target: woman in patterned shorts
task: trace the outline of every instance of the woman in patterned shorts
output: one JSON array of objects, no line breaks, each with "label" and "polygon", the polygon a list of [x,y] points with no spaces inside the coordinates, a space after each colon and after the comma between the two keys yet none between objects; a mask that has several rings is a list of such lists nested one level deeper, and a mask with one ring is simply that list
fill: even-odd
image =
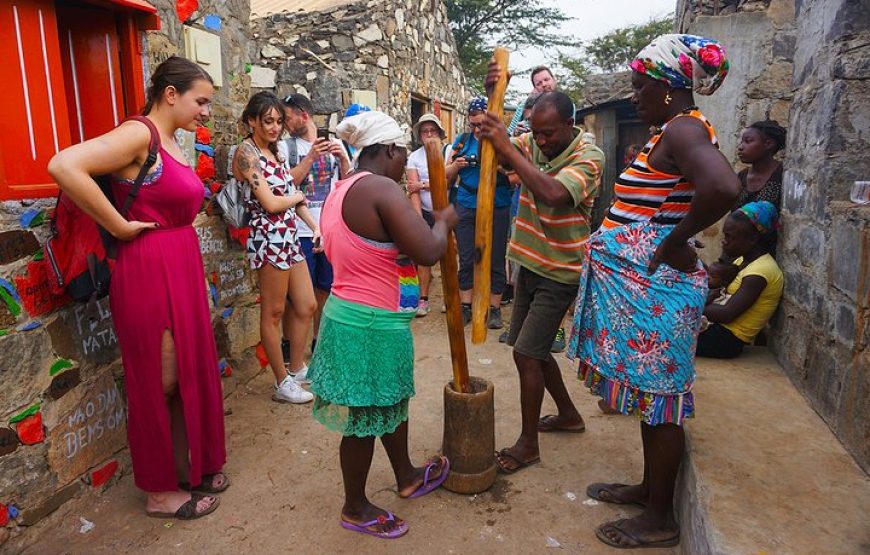
[{"label": "woman in patterned shorts", "polygon": [[252,131],[235,152],[234,173],[239,180],[246,182],[246,204],[251,215],[250,232],[247,243],[247,257],[252,268],[258,271],[261,300],[260,330],[262,343],[276,380],[273,399],[280,402],[305,403],[313,401],[313,395],[302,388],[308,368],[303,364],[293,376],[287,373],[281,349],[281,325],[288,294],[293,300],[291,306],[295,313],[295,323],[291,340],[291,352],[302,354],[306,337],[316,306],[312,285],[297,236],[297,217],[301,218],[314,232],[315,240],[319,235],[319,228],[304,205],[305,197],[294,185],[285,161],[278,154],[277,141],[283,130],[283,105],[273,93],[265,91],[253,95],[241,116]]}]

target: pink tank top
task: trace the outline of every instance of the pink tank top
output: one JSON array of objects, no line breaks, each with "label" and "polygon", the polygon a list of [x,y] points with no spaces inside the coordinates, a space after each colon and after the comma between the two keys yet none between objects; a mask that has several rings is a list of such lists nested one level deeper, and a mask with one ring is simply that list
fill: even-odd
[{"label": "pink tank top", "polygon": [[344,300],[396,312],[416,312],[419,298],[419,284],[415,264],[406,256],[401,254],[393,242],[383,243],[362,237],[350,230],[343,218],[342,211],[344,200],[348,192],[359,179],[372,174],[368,172],[361,172],[336,183],[333,190],[324,203],[320,219],[320,225],[324,250],[333,268],[334,277],[331,290],[333,295]]}]

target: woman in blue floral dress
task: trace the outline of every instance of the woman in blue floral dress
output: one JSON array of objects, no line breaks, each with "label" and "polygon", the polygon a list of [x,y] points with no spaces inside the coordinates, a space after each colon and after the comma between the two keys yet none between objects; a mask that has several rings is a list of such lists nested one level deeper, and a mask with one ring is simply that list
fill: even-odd
[{"label": "woman in blue floral dress", "polygon": [[706,273],[689,241],[694,235],[719,220],[732,205],[740,186],[726,158],[719,152],[714,128],[693,104],[693,90],[703,95],[715,92],[727,73],[728,65],[723,48],[714,41],[690,35],[662,35],[642,50],[632,63],[633,103],[641,120],[660,129],[617,180],[614,189],[615,199],[600,229],[588,241],[568,356],[579,361],[579,375],[610,409],[640,417],[644,459],[643,481],[639,484],[595,483],[586,488],[589,496],[608,503],[640,505],[644,511],[636,517],[603,524],[595,532],[601,541],[616,548],[671,547],[679,543],[679,529],[673,511],[674,487],[684,448],[683,420],[693,414],[694,351],[706,294]]}]

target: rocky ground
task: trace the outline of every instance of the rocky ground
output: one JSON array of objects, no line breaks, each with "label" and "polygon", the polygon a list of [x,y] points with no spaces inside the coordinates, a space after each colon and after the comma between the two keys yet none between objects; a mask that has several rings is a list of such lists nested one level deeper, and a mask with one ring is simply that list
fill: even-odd
[{"label": "rocky ground", "polygon": [[[279,405],[270,400],[271,381],[264,372],[228,396],[225,405],[233,411],[226,419],[229,460],[226,470],[233,482],[215,513],[200,521],[176,522],[147,518],[143,512],[143,494],[135,488],[130,474],[100,494],[87,491],[3,546],[15,553],[279,553],[346,553],[354,551],[392,553],[538,553],[542,552],[611,553],[593,534],[599,523],[635,513],[635,509],[595,503],[583,494],[588,483],[603,480],[627,481],[641,474],[640,438],[636,419],[603,416],[577,380],[571,363],[557,354],[570,390],[587,421],[586,434],[546,434],[541,437],[542,463],[512,476],[500,476],[489,492],[469,497],[440,490],[414,501],[398,499],[385,452],[378,446],[367,488],[374,503],[390,509],[410,522],[410,532],[400,540],[384,541],[345,531],[338,524],[342,490],[338,459],[339,435],[327,431],[310,417],[310,406]],[[412,456],[419,461],[438,452],[442,437],[442,390],[451,373],[446,329],[438,298],[430,315],[414,322],[417,396],[411,403],[410,427]],[[491,332],[485,344],[468,348],[472,373],[495,382],[496,446],[510,445],[519,431],[518,384],[509,348],[497,341],[498,332]],[[81,517],[93,523],[93,529],[83,534]],[[544,413],[554,412],[552,403],[545,400]]]}]

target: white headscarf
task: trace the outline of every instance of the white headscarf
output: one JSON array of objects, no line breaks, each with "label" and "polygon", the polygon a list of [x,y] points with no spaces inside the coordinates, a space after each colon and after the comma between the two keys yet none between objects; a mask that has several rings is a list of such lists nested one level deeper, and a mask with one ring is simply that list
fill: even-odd
[{"label": "white headscarf", "polygon": [[405,147],[408,143],[405,132],[393,118],[380,111],[370,111],[346,118],[337,126],[336,132],[339,137],[357,149],[361,150],[369,146],[378,144],[387,145],[394,145]]}]

